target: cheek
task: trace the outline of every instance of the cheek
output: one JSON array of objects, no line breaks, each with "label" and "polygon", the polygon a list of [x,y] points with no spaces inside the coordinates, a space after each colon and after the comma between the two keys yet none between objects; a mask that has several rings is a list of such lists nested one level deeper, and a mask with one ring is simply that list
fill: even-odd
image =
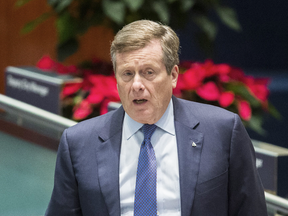
[{"label": "cheek", "polygon": [[163,105],[163,103],[165,104],[169,99],[169,102],[172,94],[172,88],[171,83],[169,86],[169,83],[164,83],[166,84],[160,85],[155,89],[155,92],[157,96],[157,101],[160,107],[161,106]]},{"label": "cheek", "polygon": [[119,95],[122,100],[126,98],[127,96],[126,97],[127,94],[124,86],[120,85],[118,85],[118,91]]},{"label": "cheek", "polygon": [[167,94],[167,88],[166,90],[165,85],[159,85],[155,86],[151,92],[150,90],[150,93],[154,99],[154,103],[158,105],[156,106],[161,106],[163,102],[163,100]]}]

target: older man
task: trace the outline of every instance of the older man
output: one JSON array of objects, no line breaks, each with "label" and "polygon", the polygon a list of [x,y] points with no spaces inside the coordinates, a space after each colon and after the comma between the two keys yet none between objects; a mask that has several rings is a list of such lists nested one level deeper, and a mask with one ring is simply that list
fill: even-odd
[{"label": "older man", "polygon": [[131,23],[118,32],[111,46],[111,54],[119,93],[123,107],[102,116],[82,122],[64,131],[59,147],[55,175],[55,183],[52,197],[45,215],[86,215],[128,215],[199,216],[223,216],[227,215],[252,216],[262,216],[267,215],[263,189],[255,165],[255,157],[251,142],[238,116],[220,108],[181,100],[172,96],[172,89],[176,87],[179,69],[178,64],[179,39],[173,30],[167,26],[144,20]]}]

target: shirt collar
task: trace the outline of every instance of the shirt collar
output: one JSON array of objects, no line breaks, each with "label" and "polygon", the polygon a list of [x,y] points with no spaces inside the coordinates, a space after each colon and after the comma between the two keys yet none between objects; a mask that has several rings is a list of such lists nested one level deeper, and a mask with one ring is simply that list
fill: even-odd
[{"label": "shirt collar", "polygon": [[[156,126],[169,133],[173,135],[175,135],[174,119],[173,104],[172,99],[171,99],[165,112],[158,122],[155,123]],[[124,129],[125,133],[125,135],[129,140],[143,125],[144,124],[135,121],[125,112],[125,114],[123,124]]]},{"label": "shirt collar", "polygon": [[142,123],[137,122],[134,120],[125,112],[124,120],[123,123],[123,127],[125,134],[125,135],[127,138],[127,140],[131,138],[143,125]]},{"label": "shirt collar", "polygon": [[175,135],[174,119],[173,104],[172,99],[171,99],[165,112],[161,118],[160,118],[158,122],[155,123],[158,127],[167,132],[171,134],[171,135]]}]

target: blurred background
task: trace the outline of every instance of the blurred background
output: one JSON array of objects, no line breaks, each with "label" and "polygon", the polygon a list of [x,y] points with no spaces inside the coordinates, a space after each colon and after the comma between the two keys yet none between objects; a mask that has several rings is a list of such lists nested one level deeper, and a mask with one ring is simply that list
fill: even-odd
[{"label": "blurred background", "polygon": [[[169,9],[169,22],[176,31],[180,39],[181,47],[180,61],[203,62],[209,58],[216,64],[224,63],[242,69],[246,75],[269,78],[269,101],[278,111],[281,115],[280,120],[267,114],[263,115],[263,128],[267,133],[260,134],[248,128],[247,129],[252,139],[284,148],[288,148],[288,33],[288,2],[284,0],[273,2],[267,0],[241,1],[231,0],[233,1],[223,1],[222,5],[229,7],[229,10],[214,11],[210,5],[191,5],[193,1],[181,1],[189,9],[181,19],[177,16],[182,12]],[[27,122],[28,128],[23,129],[23,121],[30,121],[24,118],[26,110],[20,120],[16,117],[5,117],[5,112],[12,110],[11,106],[3,103],[4,111],[0,112],[4,120],[0,122],[0,191],[0,215],[43,215],[48,204],[53,185],[53,175],[55,163],[57,146],[62,129],[74,123],[55,122],[41,127],[31,125],[35,123]],[[111,42],[115,33],[127,20],[122,23],[104,19],[104,24],[85,28],[85,34],[77,35],[79,42],[79,47],[75,53],[63,56],[59,55],[60,49],[63,45],[59,44],[63,38],[56,27],[60,25],[58,19],[64,12],[54,7],[54,14],[29,33],[23,33],[24,26],[28,23],[47,12],[51,12],[51,6],[44,0],[22,1],[18,1],[19,7],[15,6],[17,1],[0,1],[0,94],[5,95],[5,71],[8,66],[20,67],[25,66],[35,67],[43,56],[48,56],[64,65],[77,65],[82,62],[96,58],[108,64],[110,60],[109,51]],[[282,171],[283,179],[288,179],[286,172],[287,158],[285,149],[278,149],[277,154],[283,152],[285,164]],[[158,12],[152,16],[157,20],[157,15],[165,22],[165,13]],[[56,132],[52,131],[55,124],[62,126]],[[37,125],[43,121],[49,121],[40,115]],[[16,109],[11,115],[18,115]],[[202,15],[195,19],[194,14]],[[203,15],[211,20],[202,19]],[[68,5],[70,1],[62,1]],[[287,190],[287,182],[283,187]],[[286,191],[282,197],[288,196]],[[155,10],[160,7],[156,5]],[[46,130],[48,134],[42,133]],[[206,27],[201,29],[201,25]]]}]

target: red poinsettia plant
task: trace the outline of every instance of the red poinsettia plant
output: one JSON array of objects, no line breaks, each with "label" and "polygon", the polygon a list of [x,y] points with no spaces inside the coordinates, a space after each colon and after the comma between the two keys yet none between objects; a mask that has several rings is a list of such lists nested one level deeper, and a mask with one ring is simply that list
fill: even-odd
[{"label": "red poinsettia plant", "polygon": [[262,128],[263,120],[263,115],[266,113],[270,114],[277,118],[281,115],[277,111],[268,101],[269,92],[268,85],[271,79],[267,78],[256,78],[251,76],[245,75],[243,71],[239,68],[233,67],[227,64],[214,64],[212,60],[207,60],[203,63],[195,62],[182,62],[180,65],[180,72],[176,89],[174,89],[174,95],[185,99],[209,104],[219,106],[231,111],[239,114],[245,126],[250,128],[263,135],[264,131]]},{"label": "red poinsettia plant", "polygon": [[[177,86],[173,92],[175,96],[190,100],[219,106],[231,111],[239,114],[245,126],[251,128],[260,133],[264,132],[262,128],[263,118],[263,113],[269,113],[276,117],[280,116],[277,111],[268,101],[269,89],[268,91],[269,78],[255,78],[244,74],[243,70],[231,66],[227,64],[214,64],[210,59],[203,63],[195,62],[182,62],[180,65],[180,72]],[[82,82],[68,83],[63,87],[61,95],[64,116],[78,121],[106,113],[107,111],[107,104],[111,101],[120,102],[113,70],[112,64],[95,59],[89,62],[85,62],[78,66],[66,66],[53,60],[48,56],[43,56],[36,65],[42,70],[55,71],[60,74],[70,74],[82,78]]]},{"label": "red poinsettia plant", "polygon": [[56,72],[60,74],[69,74],[81,78],[81,82],[72,82],[64,84],[61,94],[63,116],[74,120],[79,121],[103,114],[107,112],[107,105],[110,101],[119,102],[120,100],[114,75],[112,64],[101,61],[98,59],[94,59],[90,62],[85,62],[78,66],[66,66],[53,60],[48,56],[44,56],[37,62],[37,67],[43,70]]}]

